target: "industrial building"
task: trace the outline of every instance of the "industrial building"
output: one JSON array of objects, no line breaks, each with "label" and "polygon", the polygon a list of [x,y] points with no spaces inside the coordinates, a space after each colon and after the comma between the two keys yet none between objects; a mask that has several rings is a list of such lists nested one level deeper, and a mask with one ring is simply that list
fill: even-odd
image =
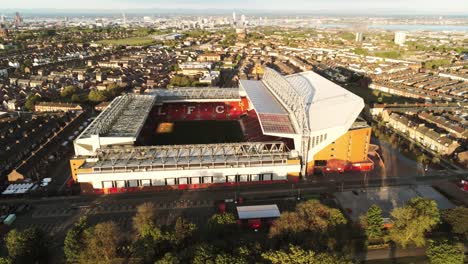
[{"label": "industrial building", "polygon": [[[284,76],[271,69],[267,68],[261,81],[241,80],[238,88],[190,88],[156,89],[145,95],[128,94],[116,98],[82,133],[74,142],[75,158],[71,160],[72,173],[75,180],[81,184],[83,192],[106,193],[164,188],[199,188],[215,185],[254,184],[292,181],[320,170],[335,171],[358,170],[370,170],[374,166],[367,156],[371,131],[365,122],[359,121],[358,117],[364,106],[363,99],[313,72],[306,72]],[[166,143],[164,134],[171,134],[175,126],[183,121],[192,124],[212,121],[216,123],[237,122],[242,132],[242,139],[189,144]]]}]

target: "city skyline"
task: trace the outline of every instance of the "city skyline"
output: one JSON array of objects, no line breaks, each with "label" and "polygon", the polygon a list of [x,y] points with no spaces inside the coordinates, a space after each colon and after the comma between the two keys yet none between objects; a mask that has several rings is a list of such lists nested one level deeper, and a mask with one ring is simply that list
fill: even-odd
[{"label": "city skyline", "polygon": [[375,1],[366,0],[348,1],[341,0],[321,1],[319,0],[315,1],[293,0],[286,5],[282,1],[274,0],[270,1],[262,0],[251,1],[241,0],[234,2],[223,0],[219,1],[207,0],[192,1],[188,0],[182,0],[170,1],[164,0],[160,1],[140,0],[135,1],[123,0],[106,0],[97,2],[89,0],[84,0],[77,3],[69,3],[65,4],[61,1],[55,0],[48,0],[39,2],[30,0],[24,0],[16,2],[8,2],[3,4],[0,12],[19,9],[26,11],[34,9],[36,13],[41,10],[54,12],[61,11],[88,12],[117,11],[125,9],[130,12],[136,12],[140,13],[158,11],[150,9],[159,9],[159,11],[184,12],[191,11],[213,13],[214,11],[223,12],[230,10],[272,12],[285,11],[291,13],[309,13],[320,12],[342,14],[371,14],[373,13],[382,15],[401,14],[409,15],[414,14],[423,14],[444,15],[455,14],[462,15],[468,13],[468,5],[464,0],[432,1],[413,0],[411,1],[385,1],[381,0]]}]

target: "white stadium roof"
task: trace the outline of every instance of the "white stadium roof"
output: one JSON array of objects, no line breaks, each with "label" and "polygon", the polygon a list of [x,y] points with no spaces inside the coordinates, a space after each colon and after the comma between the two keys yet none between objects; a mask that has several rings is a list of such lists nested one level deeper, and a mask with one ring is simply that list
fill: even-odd
[{"label": "white stadium roof", "polygon": [[[293,138],[295,143],[295,149],[300,151],[306,160],[344,134],[350,129],[364,107],[363,99],[340,86],[315,73],[310,71],[287,76],[283,76],[270,68],[266,68],[262,81],[241,81],[240,86],[247,94],[258,114],[260,123],[265,134]],[[272,128],[285,124],[287,120],[278,119],[285,116],[277,113],[272,117],[271,113],[263,117],[265,111],[275,104],[281,104],[283,108],[287,110],[289,123],[294,131],[285,132],[284,126],[280,129],[266,129],[270,123]],[[269,91],[259,91],[265,89]],[[261,93],[261,99],[258,98]],[[267,94],[272,96],[263,96]]]},{"label": "white stadium roof", "polygon": [[286,76],[286,80],[290,83],[297,93],[303,95],[303,103],[306,108],[306,112],[309,120],[309,127],[311,132],[336,127],[345,126],[347,130],[356,119],[364,107],[364,102],[362,98],[354,94],[314,72],[309,71],[292,75]]}]

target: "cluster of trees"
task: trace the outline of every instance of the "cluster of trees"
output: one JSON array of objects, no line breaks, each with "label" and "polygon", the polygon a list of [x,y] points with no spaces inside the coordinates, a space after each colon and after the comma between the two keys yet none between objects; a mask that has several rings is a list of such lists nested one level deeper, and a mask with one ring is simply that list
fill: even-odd
[{"label": "cluster of trees", "polygon": [[[396,208],[391,211],[391,227],[385,230],[381,208],[376,205],[371,206],[366,214],[362,215],[360,221],[367,237],[371,243],[377,241],[393,242],[404,248],[413,245],[420,247],[428,245],[426,253],[431,263],[463,263],[464,249],[459,241],[465,241],[468,236],[468,229],[465,224],[468,220],[468,210],[465,206],[447,210],[441,215],[435,201],[419,197],[410,200],[404,207]],[[442,221],[450,226],[452,230],[448,238],[438,238],[438,240],[428,240],[427,235],[438,227]]]},{"label": "cluster of trees", "polygon": [[188,76],[182,75],[175,75],[170,79],[170,83],[169,84],[174,87],[203,87],[208,85],[204,83],[200,83],[197,78],[192,78]]},{"label": "cluster of trees", "polygon": [[62,97],[75,103],[79,103],[82,101],[80,95],[79,96],[79,91],[77,87],[72,85],[68,85],[63,88],[60,94],[61,96]]},{"label": "cluster of trees", "polygon": [[26,110],[31,111],[33,111],[36,104],[41,101],[41,97],[40,96],[35,94],[31,94],[26,98],[25,105]]},{"label": "cluster of trees", "polygon": [[[153,203],[147,202],[140,205],[133,219],[133,231],[123,230],[115,223],[111,221],[91,225],[85,217],[80,218],[68,232],[64,240],[63,251],[67,263],[193,263],[211,263],[216,264],[233,263],[237,264],[246,263],[317,263],[321,264],[352,263],[349,254],[355,245],[351,243],[352,227],[340,210],[329,207],[315,200],[310,200],[297,205],[293,212],[284,212],[273,224],[267,232],[245,234],[237,224],[234,215],[227,213],[214,214],[204,226],[198,226],[179,216],[172,226],[159,226],[156,221],[156,208]],[[394,209],[391,213],[391,222],[393,226],[389,229],[384,229],[382,210],[374,204],[360,220],[365,234],[369,240],[391,241],[403,247],[411,245],[422,246],[427,245],[427,257],[432,264],[453,263],[463,263],[463,246],[457,241],[465,241],[468,234],[466,223],[468,219],[468,208],[460,207],[448,210],[440,214],[434,201],[422,198],[414,198],[403,207]],[[27,229],[23,231],[11,230],[4,239],[8,256],[0,259],[0,263],[48,263],[51,246],[51,238],[38,229]],[[426,236],[439,225],[441,219],[449,226],[454,236],[433,240],[426,240]]]},{"label": "cluster of trees", "polygon": [[0,258],[0,264],[23,263],[47,263],[50,250],[50,237],[41,230],[36,228],[30,228],[22,231],[12,230],[5,236],[5,246],[8,252],[8,256]]},{"label": "cluster of trees", "polygon": [[90,102],[97,103],[108,100],[111,100],[116,97],[120,95],[123,91],[123,87],[119,86],[118,84],[112,83],[113,84],[109,84],[106,88],[106,90],[94,90],[96,89],[90,90],[90,91],[88,95],[88,99]]},{"label": "cluster of trees", "polygon": [[[113,83],[107,86],[105,90],[97,90],[93,89],[89,91],[87,96],[86,93],[82,94],[79,89],[75,86],[70,85],[63,88],[60,93],[61,97],[68,101],[76,103],[81,103],[87,100],[82,97],[86,97],[89,102],[93,103],[97,103],[112,99],[118,96],[123,92],[124,88],[117,84]],[[36,104],[41,101],[41,96],[32,94],[26,98],[25,105],[26,110],[33,111]]]}]

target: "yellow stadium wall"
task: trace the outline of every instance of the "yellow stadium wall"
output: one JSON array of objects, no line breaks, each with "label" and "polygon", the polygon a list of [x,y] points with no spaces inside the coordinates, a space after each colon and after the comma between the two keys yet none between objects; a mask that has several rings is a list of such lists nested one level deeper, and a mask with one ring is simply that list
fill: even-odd
[{"label": "yellow stadium wall", "polygon": [[85,159],[71,159],[70,162],[70,166],[73,180],[76,182],[77,180],[77,176],[79,167],[85,163]]},{"label": "yellow stadium wall", "polygon": [[[350,130],[345,134],[339,138],[333,143],[329,145],[320,151],[314,156],[314,160],[325,160],[336,159],[348,161],[353,163],[365,161],[369,158],[367,158],[369,147],[371,134],[371,130],[370,126],[365,128],[362,128]],[[314,162],[309,162],[309,164]]]}]

